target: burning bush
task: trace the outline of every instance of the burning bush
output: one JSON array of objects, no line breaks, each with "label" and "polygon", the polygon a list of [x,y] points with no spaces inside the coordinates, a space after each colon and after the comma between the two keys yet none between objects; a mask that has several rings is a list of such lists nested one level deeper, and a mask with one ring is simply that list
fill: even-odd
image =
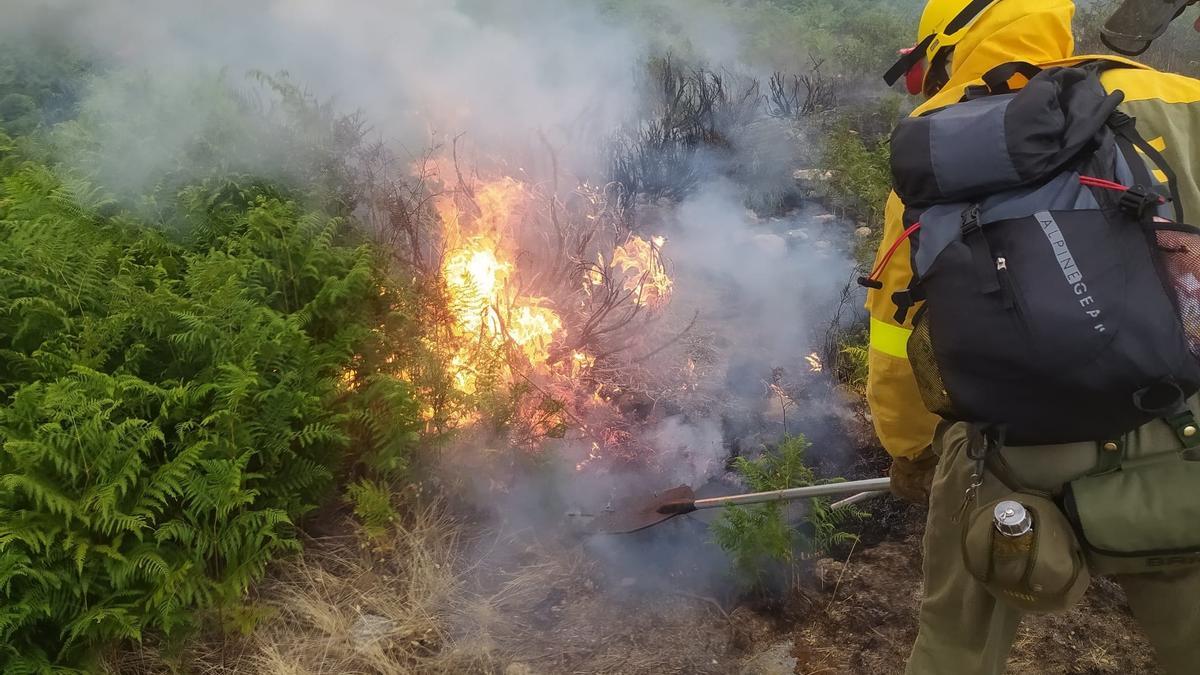
[{"label": "burning bush", "polygon": [[399,264],[414,271],[428,292],[432,328],[426,342],[439,357],[446,379],[430,383],[426,419],[432,431],[459,429],[483,420],[516,447],[538,448],[545,439],[569,436],[593,447],[593,455],[634,457],[639,451],[627,429],[632,420],[618,409],[618,399],[644,390],[646,383],[630,379],[632,363],[679,337],[666,334],[659,325],[674,288],[664,253],[670,244],[663,237],[634,234],[615,187],[580,183],[568,192],[557,189],[557,175],[541,181],[488,164],[463,173],[457,145],[451,151],[422,163],[417,172],[419,188],[411,182],[392,183],[377,206],[380,237],[407,253]]}]

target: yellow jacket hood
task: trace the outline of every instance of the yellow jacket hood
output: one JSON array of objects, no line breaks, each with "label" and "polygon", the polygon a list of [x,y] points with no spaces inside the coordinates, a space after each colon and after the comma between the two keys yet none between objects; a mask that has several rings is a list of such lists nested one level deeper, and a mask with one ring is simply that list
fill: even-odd
[{"label": "yellow jacket hood", "polygon": [[1001,0],[989,8],[968,28],[966,33],[954,48],[948,83],[939,93],[917,108],[917,113],[958,102],[964,88],[980,79],[983,74],[994,67],[1012,61],[1023,61],[1036,64],[1068,60],[1074,55],[1074,40],[1071,27],[1075,6],[1072,0]]}]

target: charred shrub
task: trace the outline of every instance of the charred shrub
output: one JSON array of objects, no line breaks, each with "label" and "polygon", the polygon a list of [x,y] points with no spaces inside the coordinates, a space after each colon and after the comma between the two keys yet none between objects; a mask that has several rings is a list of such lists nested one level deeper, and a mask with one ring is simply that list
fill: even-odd
[{"label": "charred shrub", "polygon": [[752,78],[700,68],[684,68],[671,58],[667,57],[649,63],[643,86],[643,96],[646,106],[641,118],[631,123],[612,140],[609,155],[609,173],[611,180],[619,186],[627,204],[638,198],[681,200],[703,181],[720,176],[741,180],[747,169],[747,138],[750,131],[764,120],[763,99],[759,83]]},{"label": "charred shrub", "polygon": [[822,61],[814,59],[811,70],[803,74],[789,76],[777,71],[770,77],[767,104],[768,113],[774,117],[789,118],[801,118],[832,109],[837,106],[837,80],[821,73]]}]

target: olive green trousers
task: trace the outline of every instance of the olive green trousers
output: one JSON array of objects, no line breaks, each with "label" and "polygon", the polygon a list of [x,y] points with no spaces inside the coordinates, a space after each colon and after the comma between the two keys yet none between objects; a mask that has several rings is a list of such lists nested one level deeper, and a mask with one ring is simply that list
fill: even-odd
[{"label": "olive green trousers", "polygon": [[[998,602],[965,568],[961,552],[961,530],[959,521],[974,464],[966,455],[968,428],[965,424],[944,422],[938,427],[933,448],[940,458],[933,484],[923,545],[924,595],[919,614],[919,632],[905,671],[910,675],[985,675],[1002,673],[1023,613]],[[1200,674],[1200,566],[1179,571],[1115,577],[1125,591],[1134,615],[1156,652],[1160,664],[1169,675]],[[1030,488],[1057,493],[1065,483],[1091,472],[1097,458],[1097,443],[1082,443],[1047,447],[1004,448],[1001,453],[1015,479]],[[1127,458],[1180,446],[1168,424],[1156,420],[1125,437]],[[1005,496],[1010,491],[997,477],[988,475],[978,493],[978,504]]]}]

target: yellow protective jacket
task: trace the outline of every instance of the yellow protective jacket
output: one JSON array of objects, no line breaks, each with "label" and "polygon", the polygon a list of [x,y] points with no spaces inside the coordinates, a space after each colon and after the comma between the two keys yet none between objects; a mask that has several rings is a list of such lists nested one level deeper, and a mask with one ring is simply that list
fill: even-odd
[{"label": "yellow protective jacket", "polygon": [[[1075,56],[1071,25],[1075,5],[1069,0],[1002,0],[988,9],[955,47],[949,83],[940,92],[917,108],[913,115],[958,102],[966,87],[979,83],[981,76],[993,67],[1009,61],[1025,61],[1043,66],[1068,65],[1100,57],[1129,67],[1105,71],[1101,81],[1109,91],[1120,89],[1126,95],[1121,110],[1137,119],[1138,131],[1162,153],[1175,172],[1185,214],[1193,224],[1200,224],[1200,148],[1193,148],[1200,136],[1200,80],[1157,71],[1129,60],[1110,56]],[[868,291],[866,307],[870,314],[870,340],[867,396],[876,430],[885,449],[895,457],[914,457],[930,445],[938,418],[923,407],[906,351],[912,323],[897,324],[891,294],[907,287],[912,277],[908,242],[902,244],[880,278],[884,288]],[[902,233],[903,204],[893,192],[886,205],[883,243],[875,261]]]}]

